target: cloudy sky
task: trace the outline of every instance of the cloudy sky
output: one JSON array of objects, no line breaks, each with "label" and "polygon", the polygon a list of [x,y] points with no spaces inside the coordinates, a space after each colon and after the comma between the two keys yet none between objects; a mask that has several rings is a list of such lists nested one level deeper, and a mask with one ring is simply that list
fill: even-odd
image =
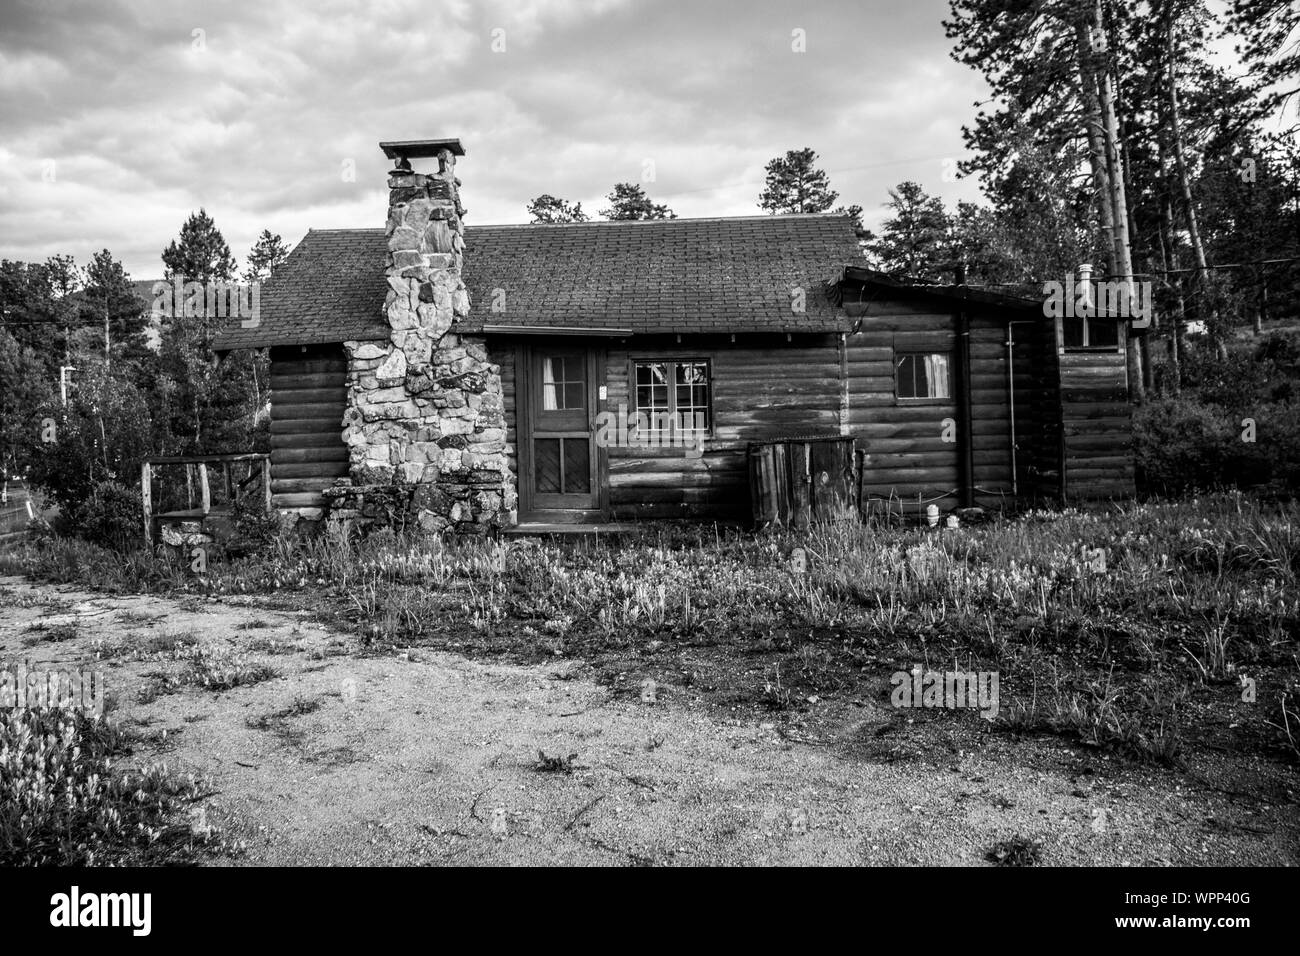
[{"label": "cloudy sky", "polygon": [[616,181],[642,182],[653,199],[688,217],[755,214],[766,161],[790,148],[814,147],[842,202],[864,205],[869,226],[880,219],[888,187],[909,178],[950,202],[978,194],[972,182],[947,182],[945,172],[963,154],[960,129],[986,91],[977,74],[951,61],[941,24],[946,0],[588,0],[372,0],[368,2],[259,2],[73,3],[3,1],[0,17],[0,257],[32,261],[65,252],[81,261],[106,246],[138,280],[162,275],[160,252],[192,210],[207,208],[241,262],[263,227],[294,243],[310,228],[379,227],[385,219],[385,161],[378,141],[458,136],[468,152],[458,167],[470,224],[526,222],[525,202],[544,191],[579,202],[594,215]]}]

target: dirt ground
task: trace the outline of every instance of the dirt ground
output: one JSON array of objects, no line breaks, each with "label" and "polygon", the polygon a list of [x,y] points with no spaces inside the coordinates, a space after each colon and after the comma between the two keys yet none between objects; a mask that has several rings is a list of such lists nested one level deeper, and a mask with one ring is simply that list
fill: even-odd
[{"label": "dirt ground", "polygon": [[[583,662],[557,658],[553,666],[510,666],[417,649],[380,656],[359,655],[355,639],[312,622],[310,614],[271,610],[254,599],[173,599],[109,596],[0,577],[9,595],[0,611],[0,661],[69,666],[93,660],[97,649],[137,645],[153,636],[191,633],[205,643],[245,650],[280,673],[275,679],[219,693],[192,686],[141,704],[149,675],[179,668],[172,660],[112,656],[101,661],[115,717],[146,736],[133,761],[165,760],[171,766],[212,776],[216,792],[205,804],[206,820],[245,843],[243,855],[212,860],[216,865],[695,864],[983,865],[993,844],[1018,835],[1040,843],[1043,865],[1291,865],[1300,862],[1300,809],[1294,769],[1226,752],[1199,758],[1194,772],[1140,767],[1050,738],[1026,739],[952,729],[937,719],[900,725],[888,705],[864,701],[828,704],[802,725],[750,712],[734,714],[688,699],[647,702],[612,693],[590,679]],[[552,758],[575,755],[570,773],[538,770],[539,749]],[[54,642],[42,637],[62,623],[76,623],[76,636]],[[296,716],[277,716],[298,701],[319,707]],[[947,719],[978,728],[975,714],[941,715]]]}]

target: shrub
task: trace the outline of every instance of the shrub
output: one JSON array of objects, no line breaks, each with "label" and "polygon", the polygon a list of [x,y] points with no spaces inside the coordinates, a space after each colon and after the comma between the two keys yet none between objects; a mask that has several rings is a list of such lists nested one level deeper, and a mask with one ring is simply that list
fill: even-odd
[{"label": "shrub", "polygon": [[93,543],[122,552],[134,550],[142,543],[143,509],[139,491],[114,481],[102,481],[95,484],[88,498],[68,510],[65,526],[69,531]]},{"label": "shrub", "polygon": [[1137,478],[1140,490],[1150,493],[1176,494],[1221,484],[1232,441],[1237,437],[1226,412],[1220,408],[1188,398],[1155,400],[1135,410],[1134,433]]},{"label": "shrub", "polygon": [[1275,364],[1261,353],[1259,359],[1249,351],[1238,349],[1230,351],[1226,359],[1218,357],[1212,348],[1202,347],[1188,350],[1184,357],[1183,368],[1183,388],[1192,393],[1202,402],[1233,412],[1245,412],[1267,398],[1270,385],[1275,379],[1277,370]]},{"label": "shrub", "polygon": [[238,541],[258,549],[266,546],[278,536],[283,528],[279,512],[273,509],[268,512],[261,501],[245,497],[233,503],[232,513],[235,536]]},{"label": "shrub", "polygon": [[[1215,488],[1252,488],[1272,482],[1294,493],[1300,481],[1300,402],[1262,403],[1244,412],[1233,411],[1189,397],[1155,400],[1135,410],[1133,421],[1138,489],[1147,494],[1176,494]],[[1245,418],[1254,421],[1254,442],[1243,440]]]}]

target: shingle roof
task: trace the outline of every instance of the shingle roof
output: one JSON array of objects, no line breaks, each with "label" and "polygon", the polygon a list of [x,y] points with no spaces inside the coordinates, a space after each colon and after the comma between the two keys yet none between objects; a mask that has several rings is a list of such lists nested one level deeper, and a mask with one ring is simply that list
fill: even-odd
[{"label": "shingle roof", "polygon": [[1009,309],[1041,311],[1043,304],[1042,299],[964,284],[949,284],[935,283],[856,265],[848,265],[843,272],[843,280],[832,293],[832,298],[845,308],[849,315],[862,314],[862,309],[853,307],[869,304],[869,299],[863,299],[862,287],[874,287],[890,293],[903,293],[926,297],[960,301]]},{"label": "shingle roof", "polygon": [[[471,315],[456,327],[461,331],[479,331],[485,322],[494,326],[620,328],[639,333],[793,331],[829,331],[848,326],[840,310],[826,298],[825,283],[838,279],[844,266],[861,258],[851,223],[842,215],[823,214],[545,225],[472,226],[466,229],[464,278],[470,294]],[[217,349],[388,338],[382,312],[387,287],[383,274],[386,245],[383,229],[310,231],[261,291],[259,328],[230,327],[219,336]],[[804,312],[793,311],[791,289],[804,289]],[[493,311],[493,300],[503,302],[504,311]]]}]

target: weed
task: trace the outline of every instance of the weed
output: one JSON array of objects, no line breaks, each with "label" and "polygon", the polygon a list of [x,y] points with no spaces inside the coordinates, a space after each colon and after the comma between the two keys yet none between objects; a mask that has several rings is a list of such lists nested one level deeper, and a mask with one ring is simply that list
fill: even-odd
[{"label": "weed", "polygon": [[1024,867],[1036,865],[1041,861],[1041,843],[1017,835],[1008,840],[1000,841],[992,846],[986,853],[985,859],[998,866],[1011,867]]},{"label": "weed", "polygon": [[153,865],[193,862],[200,853],[238,849],[212,830],[195,833],[186,817],[190,806],[212,793],[210,780],[170,772],[165,765],[153,764],[134,772],[120,770],[116,758],[130,752],[130,739],[110,721],[59,709],[30,710],[13,708],[0,716],[0,865],[74,866]]},{"label": "weed", "polygon": [[39,622],[30,628],[38,634],[23,639],[24,646],[30,647],[42,643],[58,643],[76,639],[79,633],[75,622],[66,622],[50,625]]},{"label": "weed", "polygon": [[176,658],[185,661],[185,666],[176,674],[153,673],[153,682],[142,691],[141,702],[148,703],[166,694],[176,693],[189,685],[215,692],[221,692],[274,679],[279,673],[267,665],[250,661],[226,648],[197,645],[190,645],[175,653]]},{"label": "weed", "polygon": [[534,767],[537,772],[571,774],[575,768],[574,763],[578,756],[577,752],[564,756],[549,756],[539,748],[538,753],[538,760]]}]

